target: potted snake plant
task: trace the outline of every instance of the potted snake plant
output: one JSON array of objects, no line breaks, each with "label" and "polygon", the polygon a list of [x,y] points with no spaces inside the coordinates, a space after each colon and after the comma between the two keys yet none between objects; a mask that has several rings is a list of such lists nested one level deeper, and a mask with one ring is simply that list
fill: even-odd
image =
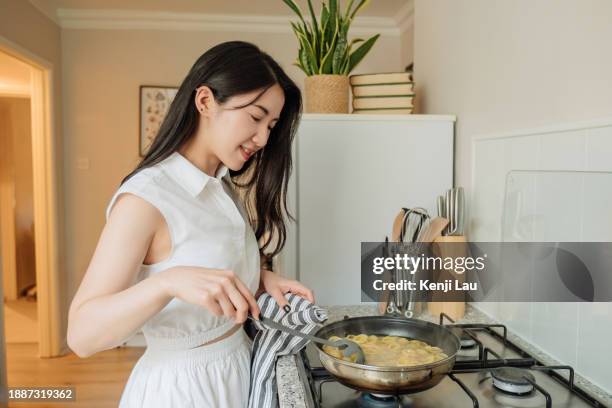
[{"label": "potted snake plant", "polygon": [[286,5],[290,7],[300,20],[290,23],[299,43],[298,56],[294,65],[298,66],[305,74],[306,112],[329,113],[348,113],[349,74],[361,61],[370,50],[380,35],[379,33],[366,40],[359,38],[348,41],[348,31],[357,13],[368,4],[371,0],[349,0],[345,12],[341,13],[337,0],[323,1],[319,20],[315,15],[311,0],[307,0],[310,16],[310,21],[306,21],[300,7],[292,0],[283,0]]}]

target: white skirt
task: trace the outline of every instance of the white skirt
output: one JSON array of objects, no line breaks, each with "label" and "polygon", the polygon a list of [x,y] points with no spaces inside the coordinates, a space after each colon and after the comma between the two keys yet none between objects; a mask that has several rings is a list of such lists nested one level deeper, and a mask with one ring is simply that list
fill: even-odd
[{"label": "white skirt", "polygon": [[191,407],[204,408],[246,408],[248,404],[250,377],[251,341],[242,328],[226,338],[208,345],[185,350],[163,350],[147,348],[134,367],[122,394],[119,407],[124,408],[162,408],[174,407],[187,408]]}]

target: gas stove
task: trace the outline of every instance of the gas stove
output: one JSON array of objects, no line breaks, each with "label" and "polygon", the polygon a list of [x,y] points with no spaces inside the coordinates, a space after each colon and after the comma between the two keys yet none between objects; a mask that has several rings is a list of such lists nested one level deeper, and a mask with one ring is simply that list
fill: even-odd
[{"label": "gas stove", "polygon": [[577,408],[584,407],[606,407],[602,403],[574,384],[574,369],[569,366],[546,366],[509,340],[506,327],[499,324],[455,324],[446,314],[441,314],[439,324],[447,324],[462,341],[453,370],[439,384],[428,390],[410,395],[381,395],[365,393],[348,387],[340,383],[322,367],[316,347],[311,343],[301,352],[297,361],[299,375],[307,392],[306,401],[308,408],[420,408],[501,407],[505,408],[524,407],[534,408],[565,407]]}]

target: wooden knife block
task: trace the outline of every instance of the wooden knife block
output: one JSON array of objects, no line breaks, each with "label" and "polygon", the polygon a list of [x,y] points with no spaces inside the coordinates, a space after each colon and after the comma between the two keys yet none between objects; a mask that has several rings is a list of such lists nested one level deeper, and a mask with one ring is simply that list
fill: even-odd
[{"label": "wooden knife block", "polygon": [[[464,257],[469,255],[468,248],[465,236],[439,236],[432,242],[432,249],[434,256],[438,256],[443,258],[450,257]],[[445,300],[448,294],[435,292],[432,296],[431,300],[428,304],[428,309],[429,313],[437,317],[443,312],[454,320],[462,319],[465,314],[465,301],[451,301]],[[466,277],[462,274],[458,274],[451,270],[444,270],[436,271],[433,276],[436,282],[444,281],[445,279],[454,278],[463,283]],[[457,243],[451,246],[440,247],[435,243],[448,243]],[[464,245],[459,244],[464,242]]]}]

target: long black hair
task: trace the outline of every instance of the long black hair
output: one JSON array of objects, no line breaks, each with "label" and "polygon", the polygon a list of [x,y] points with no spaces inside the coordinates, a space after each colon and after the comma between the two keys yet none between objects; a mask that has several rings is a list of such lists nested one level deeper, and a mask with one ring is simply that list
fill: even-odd
[{"label": "long black hair", "polygon": [[[183,81],[154,140],[143,159],[131,173],[123,179],[122,184],[139,171],[163,161],[194,135],[198,124],[199,114],[194,102],[197,87],[207,85],[216,99],[221,105],[233,96],[260,90],[259,96],[271,86],[278,84],[284,92],[285,101],[278,121],[271,131],[266,146],[252,155],[239,171],[229,171],[233,184],[242,190],[240,195],[244,198],[249,220],[261,245],[260,254],[270,258],[280,252],[286,241],[286,218],[293,219],[287,210],[286,198],[288,181],[292,169],[291,148],[302,111],[301,91],[274,59],[251,43],[238,41],[231,41],[214,46],[199,57]],[[259,97],[236,109],[249,106]]]}]

